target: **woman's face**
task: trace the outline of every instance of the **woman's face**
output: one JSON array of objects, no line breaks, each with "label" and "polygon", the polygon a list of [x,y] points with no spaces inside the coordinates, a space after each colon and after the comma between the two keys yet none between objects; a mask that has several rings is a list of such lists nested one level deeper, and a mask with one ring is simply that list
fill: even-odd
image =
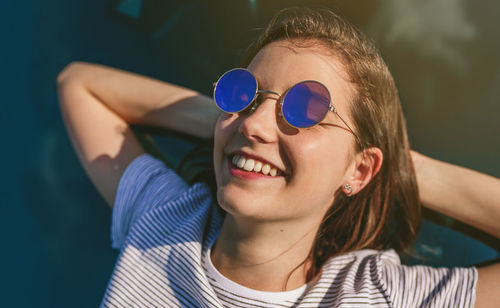
[{"label": "woman's face", "polygon": [[[328,208],[333,202],[336,191],[349,180],[354,171],[354,137],[335,113],[330,112],[321,123],[311,128],[297,129],[289,126],[279,115],[280,106],[273,94],[260,94],[258,107],[255,111],[236,114],[223,114],[219,117],[215,130],[214,163],[218,190],[217,197],[222,208],[234,217],[243,217],[266,221],[301,220],[306,219],[321,220]],[[330,92],[333,105],[352,128],[353,126],[348,113],[348,98],[353,94],[353,88],[347,81],[347,75],[339,62],[333,56],[327,56],[323,47],[300,48],[287,41],[278,41],[267,45],[257,54],[248,67],[258,81],[259,89],[277,92],[281,94],[298,82],[306,80],[315,80],[324,84]],[[278,170],[276,176],[264,175],[262,170],[267,169],[266,164]],[[241,169],[231,161],[236,154],[246,159],[240,161]],[[260,172],[256,172],[259,168],[259,162],[264,166]],[[253,171],[245,171],[251,168],[253,164]],[[252,158],[254,162],[246,162]]]}]

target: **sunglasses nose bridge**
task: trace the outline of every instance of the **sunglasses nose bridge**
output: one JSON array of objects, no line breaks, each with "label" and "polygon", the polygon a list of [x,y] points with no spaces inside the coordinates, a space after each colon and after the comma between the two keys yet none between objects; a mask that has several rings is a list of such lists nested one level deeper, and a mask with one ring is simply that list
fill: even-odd
[{"label": "sunglasses nose bridge", "polygon": [[[265,90],[257,90],[255,96],[251,106],[251,112],[254,112],[258,107],[260,105],[268,99],[274,100],[276,102],[280,102],[281,104],[281,100],[282,96],[279,93],[271,91]],[[277,96],[275,97],[264,95],[266,94],[271,94]],[[261,97],[260,102],[258,98],[260,95]]]},{"label": "sunglasses nose bridge", "polygon": [[279,97],[269,96],[266,95],[262,100],[253,104],[249,113],[246,114],[240,124],[239,131],[250,140],[258,140],[262,142],[273,142],[276,138],[277,124],[276,103],[279,99]]},{"label": "sunglasses nose bridge", "polygon": [[278,93],[273,91],[265,90],[258,90],[257,93],[260,94],[272,94],[278,96],[278,98],[281,98],[281,94]]}]

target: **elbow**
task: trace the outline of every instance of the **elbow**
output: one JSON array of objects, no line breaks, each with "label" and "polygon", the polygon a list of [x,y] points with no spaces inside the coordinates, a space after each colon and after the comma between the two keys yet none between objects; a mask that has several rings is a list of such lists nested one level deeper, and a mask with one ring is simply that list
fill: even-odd
[{"label": "elbow", "polygon": [[71,101],[75,101],[75,96],[80,95],[82,89],[84,89],[82,78],[82,73],[84,68],[87,64],[80,62],[72,62],[67,64],[58,75],[56,80],[56,84],[59,104],[64,111],[63,105],[68,105]]},{"label": "elbow", "polygon": [[58,87],[60,87],[65,84],[69,81],[71,80],[72,81],[78,78],[81,74],[81,73],[85,68],[88,64],[83,62],[75,61],[73,61],[66,65],[61,71],[58,75],[56,81]]}]

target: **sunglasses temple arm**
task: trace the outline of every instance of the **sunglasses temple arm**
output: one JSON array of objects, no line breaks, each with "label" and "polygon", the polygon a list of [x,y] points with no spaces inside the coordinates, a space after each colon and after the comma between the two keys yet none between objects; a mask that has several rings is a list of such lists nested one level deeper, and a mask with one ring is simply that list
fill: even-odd
[{"label": "sunglasses temple arm", "polygon": [[334,112],[347,127],[349,130],[354,136],[359,145],[361,145],[360,140],[356,133],[354,131],[349,125],[340,115],[335,107],[331,106],[330,109],[330,110]]}]

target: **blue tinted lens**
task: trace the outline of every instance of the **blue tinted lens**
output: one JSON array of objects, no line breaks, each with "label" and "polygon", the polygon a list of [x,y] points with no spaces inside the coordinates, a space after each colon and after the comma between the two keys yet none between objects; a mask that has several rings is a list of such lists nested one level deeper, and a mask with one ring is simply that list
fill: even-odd
[{"label": "blue tinted lens", "polygon": [[290,125],[300,128],[310,127],[322,121],[329,110],[330,102],[330,95],[328,89],[321,83],[313,81],[305,81],[295,85],[288,91],[283,99],[282,110],[283,116]]},{"label": "blue tinted lens", "polygon": [[257,89],[257,82],[254,76],[248,71],[244,69],[234,69],[224,74],[218,81],[214,90],[214,99],[219,108],[226,112],[238,112],[248,107],[255,97]]}]

